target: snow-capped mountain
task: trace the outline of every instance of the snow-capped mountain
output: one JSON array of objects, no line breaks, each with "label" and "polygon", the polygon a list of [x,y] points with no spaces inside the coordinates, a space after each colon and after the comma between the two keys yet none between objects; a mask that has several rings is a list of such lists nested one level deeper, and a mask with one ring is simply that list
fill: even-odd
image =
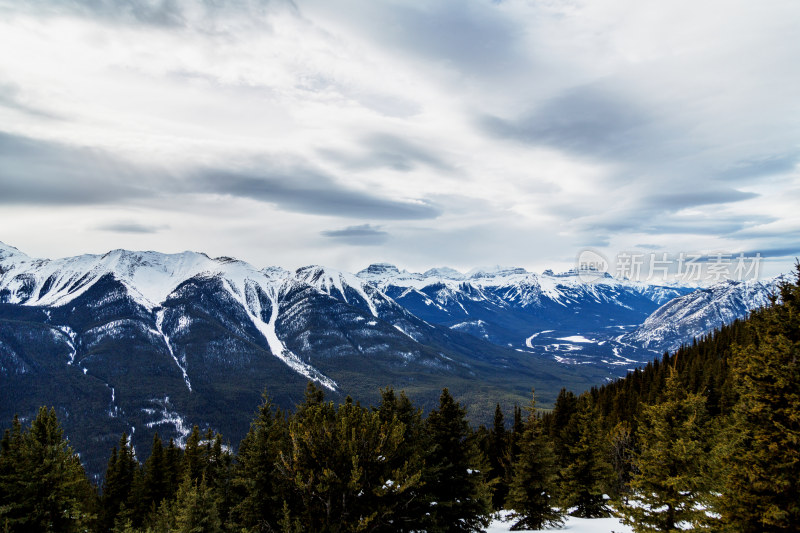
[{"label": "snow-capped mountain", "polygon": [[673,351],[694,338],[699,337],[723,325],[744,317],[752,310],[769,304],[771,295],[775,294],[782,277],[761,281],[724,281],[707,288],[703,288],[668,302],[654,312],[634,331],[624,336],[623,341],[659,351]]},{"label": "snow-capped mountain", "polygon": [[[422,274],[402,271],[389,263],[372,264],[357,274],[359,278],[374,284],[385,294],[417,316],[427,321],[470,334],[498,345],[533,353],[545,353],[559,362],[601,365],[612,372],[623,373],[634,364],[651,359],[652,352],[613,342],[621,335],[634,329],[662,304],[694,290],[690,287],[650,285],[615,279],[608,274],[593,276],[588,280],[578,272],[555,273],[548,270],[539,275],[518,267],[502,267],[478,268],[464,274],[446,267],[432,269]],[[564,341],[578,336],[584,340],[580,342]]]},{"label": "snow-capped mountain", "polygon": [[[544,403],[553,400],[562,386],[580,391],[623,373],[654,354],[625,335],[643,323],[659,306],[694,289],[650,286],[604,277],[587,283],[576,272],[535,274],[520,268],[480,268],[463,274],[445,266],[414,274],[385,263],[373,264],[355,275],[316,265],[289,271],[279,267],[258,268],[238,260],[192,252],[169,254],[115,250],[107,253],[52,260],[32,258],[13,247],[0,243],[0,419],[10,420],[15,412],[27,417],[43,404],[59,406],[62,423],[78,449],[94,449],[93,457],[101,458],[124,430],[133,436],[135,446],[146,453],[154,433],[181,441],[195,423],[222,431],[234,444],[244,434],[265,387],[276,403],[288,409],[301,399],[307,380],[316,381],[334,400],[349,395],[367,402],[375,398],[380,388],[390,385],[405,390],[422,405],[432,405],[444,385],[467,405],[490,411],[486,398],[523,403],[533,385]],[[743,293],[740,302],[724,319],[745,312],[752,293]],[[87,465],[91,471],[101,471],[103,464]]]},{"label": "snow-capped mountain", "polygon": [[[260,269],[230,258],[212,258],[200,253],[166,254],[115,250],[102,255],[86,255],[55,260],[35,259],[10,246],[0,244],[0,418],[9,420],[16,411],[24,416],[43,404],[60,406],[63,423],[78,449],[96,448],[98,458],[127,430],[138,449],[146,451],[155,430],[164,438],[184,439],[193,423],[213,426],[237,442],[244,433],[265,386],[276,403],[288,408],[301,400],[306,381],[314,380],[339,400],[348,394],[369,402],[387,384],[409,391],[423,405],[433,402],[445,385],[469,404],[477,391],[493,390],[501,397],[523,401],[533,382],[545,397],[555,395],[564,382],[583,388],[608,374],[597,368],[593,372],[564,368],[548,357],[532,357],[420,319],[381,291],[378,286],[353,275],[319,267],[308,267],[292,272],[276,267]],[[89,466],[99,472],[102,464]]]}]

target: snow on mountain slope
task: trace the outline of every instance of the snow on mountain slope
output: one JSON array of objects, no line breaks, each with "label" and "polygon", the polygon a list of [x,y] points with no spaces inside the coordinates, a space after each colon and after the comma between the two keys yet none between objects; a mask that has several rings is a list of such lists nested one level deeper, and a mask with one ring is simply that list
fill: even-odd
[{"label": "snow on mountain slope", "polygon": [[[262,334],[273,354],[298,373],[321,384],[331,390],[335,390],[337,384],[286,348],[275,332],[281,290],[285,290],[284,285],[294,283],[289,272],[278,268],[259,270],[244,262],[225,257],[213,259],[202,253],[188,252],[169,254],[115,250],[102,255],[85,255],[55,260],[32,259],[13,248],[3,245],[0,252],[0,302],[30,306],[59,307],[74,301],[106,276],[111,276],[125,286],[130,297],[145,308],[151,310],[159,308],[180,285],[193,278],[216,278],[221,280],[233,299],[241,305],[254,325]],[[259,299],[246,297],[257,286],[271,301],[271,314],[265,321]],[[172,353],[170,338],[162,331],[163,311],[156,317],[154,330]],[[187,387],[191,389],[185,366],[173,355],[184,376]]]},{"label": "snow on mountain slope", "polygon": [[[474,300],[492,300],[491,292],[501,296],[497,302],[513,303],[518,306],[542,306],[542,297],[562,305],[577,298],[591,298],[598,302],[613,301],[615,295],[623,291],[639,294],[659,304],[684,293],[684,287],[653,285],[616,279],[607,274],[588,283],[575,271],[556,274],[548,270],[539,275],[518,267],[501,267],[477,268],[463,274],[451,268],[442,267],[429,270],[422,274],[407,272],[387,263],[377,263],[369,266],[355,275],[372,283],[385,292],[398,288],[407,289],[403,295],[435,292],[442,299],[432,299],[441,304],[453,299],[453,295],[460,293]],[[435,291],[423,290],[435,286]]]},{"label": "snow on mountain slope", "polygon": [[639,344],[646,348],[671,351],[692,340],[736,319],[745,317],[752,309],[767,305],[771,294],[775,293],[782,277],[761,281],[724,281],[707,288],[699,289],[691,293],[672,300],[662,306],[653,313],[634,331],[621,338],[625,342]]}]

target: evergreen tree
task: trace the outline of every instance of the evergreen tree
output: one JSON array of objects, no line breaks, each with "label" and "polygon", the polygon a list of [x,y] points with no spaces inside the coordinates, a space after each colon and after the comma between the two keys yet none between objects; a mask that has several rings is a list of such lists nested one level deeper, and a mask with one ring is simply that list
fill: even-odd
[{"label": "evergreen tree", "polygon": [[0,446],[0,525],[9,531],[29,532],[34,531],[82,531],[95,520],[97,508],[96,497],[77,456],[63,437],[63,432],[57,420],[55,410],[41,407],[29,428],[23,430],[16,416],[10,431],[6,432]]},{"label": "evergreen tree", "polygon": [[800,522],[800,405],[800,264],[798,264],[795,283],[783,283],[772,307],[754,313],[750,321],[752,342],[734,349],[731,366],[739,399],[733,411],[730,428],[725,432],[717,451],[723,486],[716,508],[730,532],[781,532],[796,531]]},{"label": "evergreen tree", "polygon": [[203,476],[200,482],[192,481],[187,473],[180,486],[174,506],[175,527],[173,531],[181,533],[220,533],[222,529],[222,523],[218,513],[216,501]]},{"label": "evergreen tree", "polygon": [[508,464],[508,448],[509,440],[505,426],[505,422],[503,413],[499,403],[498,403],[495,410],[492,428],[489,435],[489,443],[487,456],[489,461],[489,472],[487,477],[493,488],[492,502],[494,509],[502,509],[505,502],[508,491],[508,486],[505,482],[507,474]]},{"label": "evergreen tree", "polygon": [[520,443],[520,452],[514,464],[514,477],[508,494],[507,507],[513,510],[517,519],[516,523],[512,526],[512,530],[527,529],[542,529],[546,527],[555,527],[561,525],[561,513],[553,507],[552,496],[556,478],[555,458],[549,436],[545,433],[543,424],[536,412],[535,395],[533,395],[528,410],[528,417]]},{"label": "evergreen tree", "polygon": [[554,450],[559,468],[565,468],[569,461],[569,451],[568,447],[578,439],[579,432],[575,418],[578,408],[578,400],[574,393],[562,388],[558,396],[551,414],[548,421],[548,431],[553,443]]},{"label": "evergreen tree", "polygon": [[112,529],[121,509],[129,499],[134,480],[134,475],[139,466],[134,456],[127,434],[124,432],[119,442],[119,448],[113,447],[104,479],[101,503],[101,526],[106,530]]},{"label": "evergreen tree", "polygon": [[233,482],[233,489],[239,500],[232,512],[238,526],[249,530],[258,531],[277,530],[279,522],[283,517],[283,503],[288,491],[288,483],[284,483],[277,468],[280,453],[286,446],[288,438],[288,430],[284,416],[280,412],[276,412],[268,396],[264,393],[263,402],[247,434],[240,444]]},{"label": "evergreen tree", "polygon": [[165,467],[165,484],[166,488],[165,492],[168,498],[172,498],[176,495],[183,476],[183,452],[175,443],[171,438],[169,444],[164,452]]},{"label": "evergreen tree", "polygon": [[336,410],[331,403],[315,402],[313,396],[290,422],[290,450],[281,456],[281,471],[291,481],[298,503],[285,517],[285,524],[297,519],[310,531],[396,531],[392,525],[397,496],[419,485],[420,473],[410,469],[407,464],[393,470],[389,465],[402,442],[404,426],[395,420],[385,424],[378,413],[355,404],[349,399]]},{"label": "evergreen tree", "polygon": [[488,525],[491,511],[491,499],[490,490],[485,478],[486,465],[474,443],[469,438],[471,431],[466,418],[466,412],[451,396],[447,388],[441,394],[438,409],[431,411],[426,419],[426,431],[428,435],[430,451],[427,457],[426,494],[430,507],[430,522],[427,531],[465,532],[480,531]]},{"label": "evergreen tree", "polygon": [[[381,390],[381,401],[377,409],[378,415],[383,424],[393,424],[400,423],[404,427],[402,438],[393,455],[387,458],[387,468],[391,470],[405,469],[410,472],[422,472],[424,467],[425,448],[424,429],[421,410],[415,407],[403,391],[397,396],[392,388]],[[392,530],[398,532],[417,531],[421,522],[421,518],[429,510],[423,497],[425,486],[421,481],[413,485],[409,485],[406,490],[385,495],[392,510]]]},{"label": "evergreen tree", "polygon": [[633,501],[624,503],[621,507],[624,522],[637,532],[678,531],[680,524],[691,524],[697,528],[704,527],[707,522],[707,515],[699,506],[705,504],[709,481],[707,462],[706,430],[707,417],[703,395],[687,392],[680,385],[677,373],[673,369],[667,379],[664,397],[660,403],[644,406],[637,434],[641,449],[634,457],[635,473],[631,482]]},{"label": "evergreen tree", "polygon": [[204,472],[204,455],[201,443],[200,431],[198,426],[194,425],[192,431],[187,439],[184,449],[184,467],[189,476],[192,481],[196,481],[200,479]]},{"label": "evergreen tree", "polygon": [[577,411],[571,420],[570,425],[574,425],[574,430],[577,435],[574,441],[565,443],[565,461],[562,465],[559,477],[559,499],[563,508],[570,511],[571,515],[586,518],[595,518],[609,515],[605,504],[604,495],[613,474],[606,454],[605,441],[602,436],[598,415],[588,396],[582,396],[578,402]]},{"label": "evergreen tree", "polygon": [[165,451],[161,440],[158,434],[155,432],[151,453],[144,465],[144,487],[145,501],[147,506],[153,506],[157,508],[161,501],[169,497]]},{"label": "evergreen tree", "polygon": [[622,498],[630,492],[630,483],[634,470],[633,462],[634,444],[633,434],[629,422],[618,422],[609,433],[610,459],[611,466],[614,472],[614,480],[611,486],[612,496],[616,499]]}]

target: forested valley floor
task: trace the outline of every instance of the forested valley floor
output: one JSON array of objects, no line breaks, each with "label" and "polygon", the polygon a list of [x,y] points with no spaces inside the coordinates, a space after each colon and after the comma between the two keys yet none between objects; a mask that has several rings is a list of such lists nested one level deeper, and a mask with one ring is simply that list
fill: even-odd
[{"label": "forested valley floor", "polygon": [[56,420],[55,410],[43,407],[29,425],[14,419],[3,437],[0,450],[0,529],[4,531],[210,531],[333,531],[484,531],[496,511],[510,510],[516,530],[558,527],[567,515],[585,518],[618,516],[635,531],[796,532],[800,519],[800,268],[793,283],[783,283],[771,306],[753,311],[748,319],[731,324],[613,382],[577,395],[563,389],[552,409],[538,409],[533,393],[529,405],[504,414],[498,404],[491,427],[471,428],[465,409],[444,389],[437,407],[425,415],[401,392],[383,389],[379,405],[367,407],[349,399],[338,405],[324,399],[323,391],[310,382],[303,401],[291,413],[274,408],[266,392],[246,437],[234,448],[222,436],[196,427],[183,445],[154,438],[151,454],[142,463],[124,434],[112,451],[101,487],[91,484]]}]

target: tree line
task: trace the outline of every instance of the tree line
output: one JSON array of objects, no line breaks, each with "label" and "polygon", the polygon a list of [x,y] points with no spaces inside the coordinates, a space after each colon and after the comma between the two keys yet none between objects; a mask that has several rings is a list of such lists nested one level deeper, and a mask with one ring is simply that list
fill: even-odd
[{"label": "tree line", "polygon": [[481,532],[497,509],[513,510],[513,529],[535,529],[559,526],[566,514],[583,517],[619,516],[636,531],[686,531],[774,532],[797,531],[800,512],[800,264],[795,283],[782,283],[773,304],[630,373],[627,377],[578,395],[563,389],[551,410],[538,410],[534,394],[524,410],[516,406],[508,420],[498,404],[491,427],[470,428],[465,409],[444,389],[437,407],[425,416],[404,393],[385,388],[377,406],[367,407],[349,399],[338,405],[324,399],[323,391],[310,382],[303,401],[291,413],[274,407],[266,394],[244,439],[234,453],[219,434],[194,428],[182,446],[155,438],[150,456],[140,464],[126,434],[112,450],[101,488],[89,483],[77,456],[64,438],[53,409],[42,409],[27,428],[15,418],[0,444],[0,529],[7,531],[192,531],[339,532],[362,531]]}]

